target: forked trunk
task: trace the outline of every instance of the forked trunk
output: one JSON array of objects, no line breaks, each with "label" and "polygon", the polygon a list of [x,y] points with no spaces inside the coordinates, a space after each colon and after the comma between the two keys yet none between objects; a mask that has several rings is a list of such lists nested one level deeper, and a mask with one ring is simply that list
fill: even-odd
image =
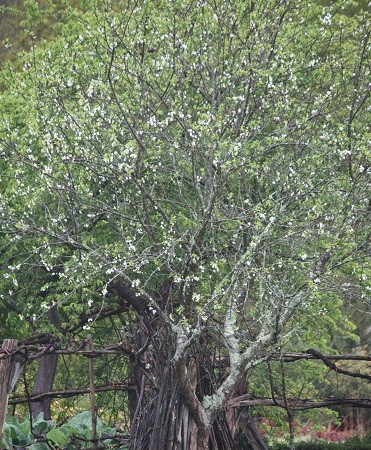
[{"label": "forked trunk", "polygon": [[173,370],[165,371],[159,391],[151,390],[147,392],[142,391],[139,400],[131,429],[131,441],[130,450],[156,450],[160,449],[169,450],[233,450],[235,447],[232,434],[224,413],[214,422],[211,431],[207,429],[199,429],[179,390],[178,384],[175,378]]},{"label": "forked trunk", "polygon": [[[123,305],[130,304],[137,314],[137,322],[126,335],[125,345],[131,355],[131,362],[128,378],[130,388],[128,392],[128,401],[130,413],[130,450],[232,450],[236,449],[233,437],[236,425],[235,412],[222,410],[210,425],[205,414],[200,413],[200,405],[206,396],[213,395],[225,378],[226,374],[218,359],[220,355],[215,350],[214,341],[208,336],[201,336],[187,350],[187,355],[174,362],[174,355],[176,355],[176,340],[173,332],[160,315],[154,314],[148,309],[146,299],[134,295],[122,284],[113,282],[109,286],[110,292],[119,296]],[[156,297],[159,305],[169,315],[172,311],[171,282],[164,284]],[[182,374],[187,376],[187,389],[185,389]],[[196,402],[198,409],[193,406]]]},{"label": "forked trunk", "polygon": [[[162,329],[161,334],[161,342],[157,341],[159,347],[147,351],[143,357],[141,365],[134,364],[130,374],[132,389],[130,390],[129,401],[131,412],[131,429],[130,450],[232,450],[236,448],[233,440],[234,424],[234,414],[221,413],[213,423],[211,428],[198,426],[194,417],[181,391],[178,380],[178,376],[172,361],[174,350],[174,345],[171,334]],[[187,371],[197,397],[201,402],[205,395],[213,394],[213,387],[217,384],[215,379],[211,379],[213,372],[212,359],[208,351],[200,345],[195,345],[190,351],[190,355],[187,361]],[[143,367],[146,363],[150,376],[144,373]]]}]

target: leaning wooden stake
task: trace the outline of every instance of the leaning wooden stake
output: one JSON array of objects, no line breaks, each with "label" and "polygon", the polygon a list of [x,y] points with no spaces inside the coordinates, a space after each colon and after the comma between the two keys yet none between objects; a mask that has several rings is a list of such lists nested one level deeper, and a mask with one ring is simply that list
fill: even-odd
[{"label": "leaning wooden stake", "polygon": [[8,402],[9,392],[9,382],[11,374],[13,361],[10,355],[11,351],[15,349],[17,346],[18,341],[14,339],[6,339],[3,341],[2,348],[3,352],[0,356],[0,446],[1,446],[3,435],[3,429],[6,416]]},{"label": "leaning wooden stake", "polygon": [[[95,389],[94,372],[93,359],[91,356],[89,359],[89,367],[90,389],[90,393],[91,415],[92,422],[93,444],[93,449],[98,449],[99,448],[97,436],[97,411],[95,399]],[[93,351],[93,346],[91,334],[88,337],[88,345],[89,351]]]}]

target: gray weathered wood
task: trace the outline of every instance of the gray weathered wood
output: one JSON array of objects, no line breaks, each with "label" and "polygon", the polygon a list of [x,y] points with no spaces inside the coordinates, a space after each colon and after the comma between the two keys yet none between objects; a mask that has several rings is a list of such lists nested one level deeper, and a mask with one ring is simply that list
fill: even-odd
[{"label": "gray weathered wood", "polygon": [[6,416],[8,402],[9,392],[9,382],[12,370],[12,359],[10,355],[11,351],[17,347],[18,340],[13,339],[4,339],[2,346],[3,354],[0,360],[0,445],[2,442],[3,432],[3,428]]},{"label": "gray weathered wood", "polygon": [[[32,392],[32,396],[42,395],[43,393],[47,393],[52,390],[57,367],[57,354],[48,354],[42,356],[40,359],[35,381],[35,384]],[[31,403],[31,412],[34,419],[43,411],[45,421],[51,419],[51,413],[50,409],[52,397],[41,397],[39,400]]]}]

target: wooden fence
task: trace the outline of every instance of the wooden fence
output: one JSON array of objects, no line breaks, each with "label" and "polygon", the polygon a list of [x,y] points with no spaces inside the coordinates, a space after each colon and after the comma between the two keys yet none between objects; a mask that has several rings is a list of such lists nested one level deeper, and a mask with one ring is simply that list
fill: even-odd
[{"label": "wooden fence", "polygon": [[[93,349],[93,343],[90,335],[80,348],[60,348],[53,337],[48,335],[43,335],[43,338],[30,341],[19,342],[13,339],[5,339],[0,350],[0,443],[2,439],[2,432],[8,405],[13,405],[25,403],[30,405],[34,402],[49,401],[56,398],[66,398],[80,395],[89,394],[92,420],[92,426],[93,434],[96,434],[97,413],[96,394],[100,392],[117,391],[129,391],[131,387],[126,384],[117,384],[96,385],[94,376],[93,359],[104,355],[117,355],[128,356],[128,350],[122,343],[114,344],[102,349]],[[9,398],[9,394],[16,383],[22,370],[29,363],[48,355],[75,355],[89,359],[89,388],[62,390],[57,391],[49,390],[52,386],[46,383],[42,391],[25,396]],[[316,408],[340,406],[351,406],[359,408],[371,408],[371,399],[365,398],[335,398],[305,399],[297,398],[293,399],[287,398],[270,398],[254,397],[250,393],[227,402],[227,408],[239,408],[249,406],[270,406],[293,410],[298,409],[302,410]],[[303,360],[320,360],[331,370],[343,375],[355,378],[365,379],[371,382],[371,375],[345,370],[338,366],[338,361],[371,361],[371,356],[343,355],[324,355],[312,348],[302,353],[279,353],[271,355],[270,360],[280,360],[283,364]],[[229,361],[221,359],[218,361],[219,367]]]}]

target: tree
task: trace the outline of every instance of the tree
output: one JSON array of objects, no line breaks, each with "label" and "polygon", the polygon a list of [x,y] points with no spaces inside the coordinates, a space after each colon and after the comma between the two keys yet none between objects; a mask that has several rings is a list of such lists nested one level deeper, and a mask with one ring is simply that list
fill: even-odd
[{"label": "tree", "polygon": [[3,95],[0,149],[7,178],[1,185],[2,258],[7,261],[3,269],[3,303],[17,315],[28,317],[31,328],[57,329],[66,336],[93,326],[113,311],[120,315],[130,366],[131,449],[234,448],[235,416],[224,408],[228,399],[246,390],[250,370],[265,361],[282,346],[295,345],[314,323],[325,331],[337,327],[350,333],[352,324],[341,314],[343,301],[366,303],[369,287],[369,170],[367,143],[371,132],[363,114],[369,107],[369,31],[366,11],[350,18],[342,13],[343,1],[325,8],[300,2],[130,2],[99,3],[94,11],[74,15],[60,38],[33,55],[22,74],[4,73],[3,80],[9,85]]}]

